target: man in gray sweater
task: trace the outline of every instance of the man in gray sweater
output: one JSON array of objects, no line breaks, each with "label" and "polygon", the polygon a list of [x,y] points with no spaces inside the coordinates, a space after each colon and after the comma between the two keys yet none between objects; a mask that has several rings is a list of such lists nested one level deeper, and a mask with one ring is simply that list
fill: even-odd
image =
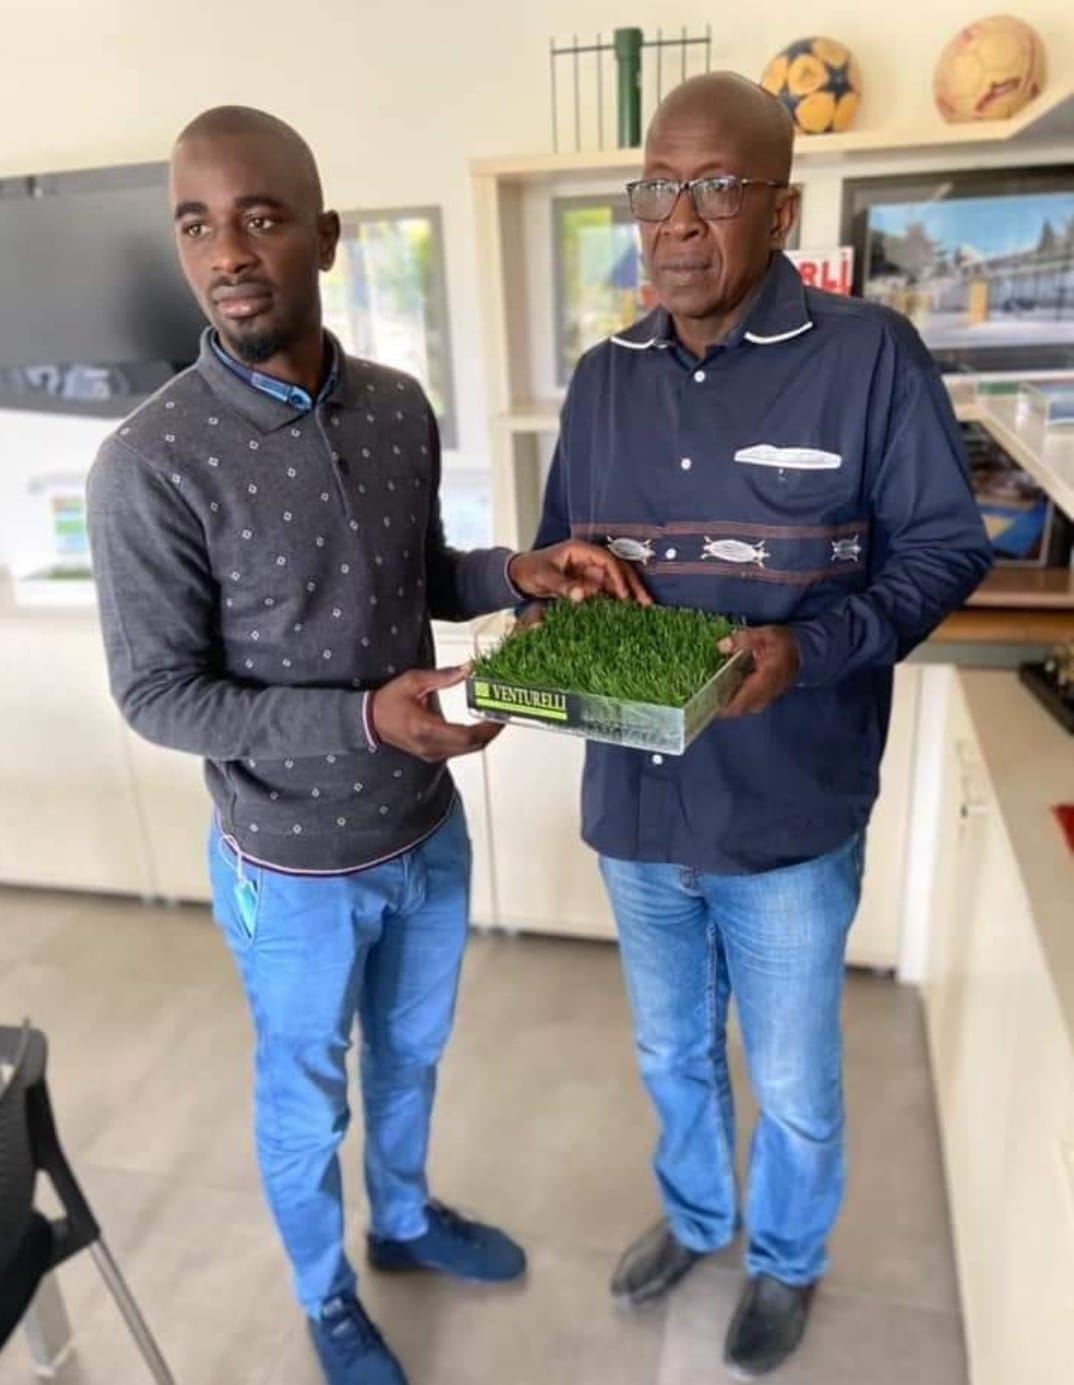
[{"label": "man in gray sweater", "polygon": [[88,481],[90,534],[113,692],[130,725],[151,741],[203,756],[215,810],[209,850],[215,912],[240,969],[256,1027],[256,1134],[262,1177],[326,1377],[334,1385],[402,1385],[403,1370],[360,1306],[345,1248],[338,1148],[349,1122],[345,1058],[356,1016],[360,1022],[370,1263],[383,1271],[435,1270],[488,1282],[521,1276],[526,1256],[504,1233],[461,1217],[429,1197],[425,1168],[437,1065],[450,1031],[467,927],[470,844],[446,759],[485,748],[498,727],[450,725],[439,715],[436,692],[460,681],[464,671],[435,671],[430,619],[462,620],[534,597],[613,595],[648,601],[636,576],[603,550],[576,542],[522,555],[499,549],[459,554],[445,544],[438,502],[440,462],[436,421],[419,385],[396,371],[348,357],[322,327],[318,277],[333,261],[341,227],[324,205],[315,160],[296,132],[264,113],[229,106],[202,114],[180,136],[171,162],[176,234],[183,270],[210,323],[197,361],[127,419],[102,447]]}]

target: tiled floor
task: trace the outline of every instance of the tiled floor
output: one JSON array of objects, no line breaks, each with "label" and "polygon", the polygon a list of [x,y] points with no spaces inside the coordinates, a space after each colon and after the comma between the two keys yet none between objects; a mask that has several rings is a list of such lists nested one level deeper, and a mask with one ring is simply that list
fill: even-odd
[{"label": "tiled floor", "polygon": [[[456,1037],[444,1070],[432,1165],[440,1196],[503,1222],[526,1240],[533,1268],[525,1287],[492,1293],[434,1281],[366,1280],[363,1294],[419,1385],[695,1385],[722,1381],[720,1343],[741,1280],[734,1253],[697,1269],[666,1305],[631,1317],[612,1310],[605,1284],[620,1249],[658,1214],[648,1169],[653,1123],[636,1078],[615,950],[608,945],[478,937],[470,951]],[[204,909],[151,909],[121,901],[0,890],[0,1019],[13,1022],[28,1013],[51,1037],[51,1087],[69,1153],[181,1385],[317,1385],[318,1379],[257,1183],[249,1130],[249,1037],[241,997],[224,947]],[[778,1379],[794,1385],[962,1385],[966,1376],[948,1222],[917,998],[887,981],[858,975],[849,983],[847,1007],[852,1187],[833,1247],[834,1260],[802,1352]],[[149,1379],[85,1256],[60,1274],[77,1336],[76,1354],[59,1378],[68,1385],[140,1385]],[[0,1356],[0,1385],[28,1385],[33,1377],[21,1335]],[[347,1157],[353,1244],[360,1248],[363,1217],[355,1131]]]}]

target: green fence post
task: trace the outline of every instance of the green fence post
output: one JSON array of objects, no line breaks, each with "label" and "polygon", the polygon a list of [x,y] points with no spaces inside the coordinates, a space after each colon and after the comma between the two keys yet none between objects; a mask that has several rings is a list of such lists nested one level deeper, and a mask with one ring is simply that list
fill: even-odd
[{"label": "green fence post", "polygon": [[641,28],[621,28],[614,31],[614,45],[616,57],[618,81],[618,143],[621,148],[640,146],[641,141],[641,59],[644,36]]}]

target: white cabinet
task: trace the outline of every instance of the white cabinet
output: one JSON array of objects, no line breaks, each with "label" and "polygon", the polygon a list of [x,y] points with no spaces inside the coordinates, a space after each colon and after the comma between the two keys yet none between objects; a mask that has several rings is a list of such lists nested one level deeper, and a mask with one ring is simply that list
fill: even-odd
[{"label": "white cabinet", "polygon": [[980,1380],[1027,1385],[1055,1385],[1069,1368],[1074,1346],[1074,1055],[1036,940],[1023,933],[1017,951],[1007,959],[1015,992],[1012,1009],[1017,1042],[1013,1063],[1017,1077],[1000,1117],[1009,1134],[1002,1190],[992,1209],[991,1247],[998,1264],[996,1300],[1001,1307],[1004,1326],[994,1365]]},{"label": "white cabinet", "polygon": [[170,901],[207,902],[211,899],[206,846],[212,815],[212,803],[205,781],[201,758],[151,744],[124,726],[152,877],[152,893]]},{"label": "white cabinet", "polygon": [[[0,619],[0,661],[5,669],[0,705],[0,882],[105,890],[203,902],[210,898],[204,848],[212,809],[198,758],[148,744],[124,726],[108,692],[104,657],[94,617],[56,612]],[[593,852],[581,842],[579,798],[584,743],[572,738],[513,725],[483,755],[458,758],[451,767],[467,811],[474,848],[472,917],[480,924],[571,936],[614,938],[614,925]],[[850,961],[889,968],[896,960],[919,670],[905,667],[897,671],[891,734],[882,772],[882,792],[872,828],[862,906],[850,939]],[[444,626],[437,629],[439,666],[460,664],[473,655],[470,629]],[[444,715],[459,722],[468,719],[462,687],[442,695]]]},{"label": "white cabinet", "polygon": [[615,929],[594,853],[580,840],[580,783],[585,743],[580,739],[512,725],[488,748],[486,762],[499,920],[507,927],[539,932],[598,938],[614,938]]},{"label": "white cabinet", "polygon": [[[465,807],[473,849],[473,862],[471,900],[471,917],[474,923],[487,926],[498,923],[493,884],[492,851],[489,829],[488,799],[484,756],[475,754],[456,758],[451,762],[450,769]],[[473,637],[466,628],[439,627],[436,632],[437,666],[448,667],[463,664],[473,657]],[[460,686],[440,694],[441,711],[447,720],[464,723],[470,720],[466,705],[464,688]]]},{"label": "white cabinet", "polygon": [[917,666],[903,664],[895,672],[890,730],[881,770],[880,794],[875,806],[869,828],[862,896],[858,914],[848,938],[847,959],[853,965],[890,969],[896,966],[906,878],[909,820],[915,749],[915,738],[921,671]]},{"label": "white cabinet", "polygon": [[1059,1007],[1015,854],[957,679],[948,714],[937,858],[933,882],[931,942],[924,993],[928,1037],[938,1105],[973,1385],[1058,1385],[1074,1348],[1074,1049]]},{"label": "white cabinet", "polygon": [[151,889],[123,729],[110,697],[97,623],[87,619],[74,624],[44,616],[0,620],[0,819],[0,879],[7,883],[145,894]]},{"label": "white cabinet", "polygon": [[[205,846],[212,812],[200,758],[147,743],[125,726],[110,695],[99,627],[93,613],[55,611],[0,615],[0,839],[0,883],[124,893],[198,902],[210,900]],[[474,850],[472,914],[476,923],[496,923],[490,854],[485,773],[480,755],[454,761],[452,769],[466,808]],[[440,636],[441,664],[462,663],[473,651],[468,633],[451,629]],[[466,720],[463,690],[451,689],[442,698],[445,716]]]}]

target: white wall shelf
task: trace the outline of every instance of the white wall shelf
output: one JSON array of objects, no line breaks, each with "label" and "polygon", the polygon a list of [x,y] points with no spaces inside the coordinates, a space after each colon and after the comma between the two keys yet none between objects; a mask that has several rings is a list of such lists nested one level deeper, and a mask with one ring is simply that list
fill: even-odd
[{"label": "white wall shelf", "polygon": [[[1014,117],[993,121],[946,125],[934,111],[918,124],[897,130],[869,129],[819,135],[799,135],[795,144],[795,163],[840,160],[856,156],[869,158],[1012,144],[1044,143],[1074,138],[1074,82],[1054,82],[1042,95]],[[577,176],[590,177],[604,173],[628,171],[639,166],[642,157],[639,147],[476,159],[471,166],[474,176],[519,181]]]}]

